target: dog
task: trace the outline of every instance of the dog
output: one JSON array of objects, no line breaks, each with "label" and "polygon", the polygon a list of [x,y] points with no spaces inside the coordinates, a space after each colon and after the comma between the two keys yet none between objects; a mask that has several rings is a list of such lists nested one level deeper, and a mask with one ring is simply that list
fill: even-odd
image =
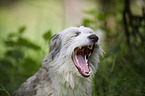
[{"label": "dog", "polygon": [[68,28],[63,31],[56,34],[51,38],[51,41],[49,47],[50,51],[48,55],[48,56],[45,57],[43,61],[42,66],[38,72],[34,75],[32,77],[28,78],[26,82],[23,83],[20,87],[14,94],[14,96],[91,96],[92,90],[92,79],[97,69],[97,66],[99,62],[99,55],[103,53],[103,52],[100,46],[100,40],[98,36],[96,35],[92,29],[87,27],[82,26],[80,27],[72,27]]}]

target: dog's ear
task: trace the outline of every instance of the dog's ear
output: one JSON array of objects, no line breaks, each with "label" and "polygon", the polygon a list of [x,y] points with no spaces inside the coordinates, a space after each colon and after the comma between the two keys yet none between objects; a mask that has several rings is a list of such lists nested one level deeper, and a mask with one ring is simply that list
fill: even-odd
[{"label": "dog's ear", "polygon": [[61,46],[61,40],[59,34],[55,34],[51,39],[51,42],[49,46],[50,52],[49,54],[53,57],[51,58],[54,59],[56,55],[60,52]]}]

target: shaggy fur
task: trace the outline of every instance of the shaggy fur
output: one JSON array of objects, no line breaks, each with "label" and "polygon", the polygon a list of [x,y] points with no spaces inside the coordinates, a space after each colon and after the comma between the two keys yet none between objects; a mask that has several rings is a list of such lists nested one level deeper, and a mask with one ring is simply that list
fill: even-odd
[{"label": "shaggy fur", "polygon": [[[15,96],[91,96],[91,84],[92,78],[97,69],[97,65],[99,61],[99,54],[102,54],[102,51],[99,42],[101,41],[97,40],[93,43],[88,37],[93,34],[95,34],[93,30],[89,28],[81,26],[82,27],[71,27],[53,36],[49,47],[50,51],[48,55],[44,58],[42,66],[38,72],[21,85],[19,89],[15,92]],[[76,67],[72,58],[73,53],[75,49],[80,47],[87,46],[89,45],[95,45],[93,49],[93,51],[88,61],[90,74],[89,76],[84,76],[79,72],[77,67]]]}]

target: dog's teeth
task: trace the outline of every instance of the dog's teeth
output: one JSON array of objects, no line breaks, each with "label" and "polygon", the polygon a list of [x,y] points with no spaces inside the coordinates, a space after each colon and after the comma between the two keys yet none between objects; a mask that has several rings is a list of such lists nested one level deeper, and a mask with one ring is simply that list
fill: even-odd
[{"label": "dog's teeth", "polygon": [[89,72],[89,73],[90,74],[92,71]]},{"label": "dog's teeth", "polygon": [[93,45],[89,45],[88,47],[89,49],[93,49]]},{"label": "dog's teeth", "polygon": [[86,64],[88,65],[88,60],[86,60]]},{"label": "dog's teeth", "polygon": [[78,47],[78,49],[82,49],[82,47]]}]

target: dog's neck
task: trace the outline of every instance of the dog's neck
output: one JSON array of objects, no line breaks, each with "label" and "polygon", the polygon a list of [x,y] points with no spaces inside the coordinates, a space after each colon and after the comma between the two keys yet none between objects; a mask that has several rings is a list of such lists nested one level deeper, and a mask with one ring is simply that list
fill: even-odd
[{"label": "dog's neck", "polygon": [[[51,85],[55,92],[56,92],[56,96],[90,96],[91,94],[91,81],[90,79],[86,79],[73,76],[72,78],[71,75],[73,74],[69,73],[65,76],[66,75],[62,76],[58,75],[60,74],[55,74],[56,77],[53,78],[52,76],[51,80],[52,78],[51,82],[52,80],[52,85]],[[68,78],[68,80],[64,80],[67,78]]]},{"label": "dog's neck", "polygon": [[74,65],[72,61],[68,61],[67,59],[67,62],[66,62],[63,57],[64,62],[55,62],[57,61],[61,61],[59,60],[54,61],[54,60],[48,63],[50,65],[45,64],[48,69],[49,69],[48,72],[49,79],[51,82],[51,87],[52,87],[54,92],[52,93],[56,96],[90,96],[91,94],[91,80],[92,82],[91,77],[93,76],[87,77],[82,77],[79,72],[73,70],[77,70]]}]

